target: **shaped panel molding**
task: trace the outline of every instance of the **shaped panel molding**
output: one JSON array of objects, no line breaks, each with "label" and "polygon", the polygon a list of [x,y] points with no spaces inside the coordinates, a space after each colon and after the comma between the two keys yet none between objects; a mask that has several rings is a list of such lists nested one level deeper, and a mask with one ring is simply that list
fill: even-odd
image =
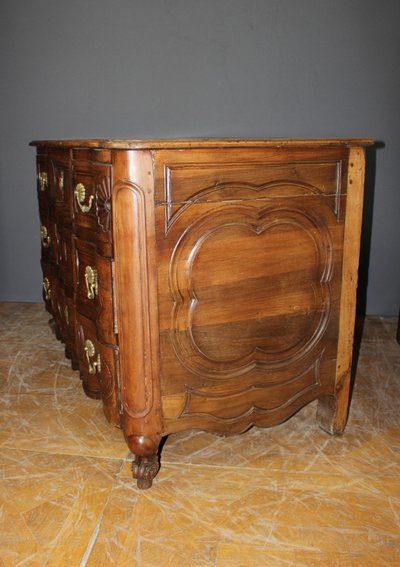
[{"label": "shaped panel molding", "polygon": [[320,364],[323,354],[323,350],[311,365],[303,371],[288,378],[274,383],[261,383],[239,388],[231,387],[222,390],[214,391],[211,387],[200,390],[187,388],[185,402],[179,417],[196,417],[223,423],[246,421],[248,427],[249,420],[253,423],[257,423],[257,417],[268,413],[272,415],[284,411],[294,405],[299,398],[308,394],[320,387]]},{"label": "shaped panel molding", "polygon": [[329,283],[332,275],[333,259],[333,247],[330,234],[323,222],[307,208],[266,204],[237,204],[221,203],[197,217],[182,234],[173,251],[169,268],[169,287],[173,299],[171,337],[174,350],[182,365],[193,374],[212,380],[228,380],[248,373],[259,366],[271,371],[286,367],[299,361],[312,351],[325,331],[329,320],[331,300]]},{"label": "shaped panel molding", "polygon": [[[338,161],[306,163],[299,162],[275,165],[263,163],[243,164],[205,163],[201,165],[188,163],[182,164],[170,164],[165,166],[164,177],[165,228],[167,233],[172,223],[193,203],[215,201],[234,201],[246,199],[268,199],[276,197],[297,197],[305,195],[323,195],[335,215],[339,215],[340,198],[341,194],[342,160]],[[197,185],[209,181],[210,185]],[[182,205],[174,209],[174,205]]]},{"label": "shaped panel molding", "polygon": [[122,288],[132,281],[129,292],[131,296],[130,301],[120,301],[119,325],[120,359],[121,371],[124,377],[121,388],[121,400],[124,411],[132,418],[137,418],[147,416],[153,407],[152,346],[150,338],[150,302],[148,283],[146,204],[145,192],[141,187],[129,181],[122,180],[115,184],[113,194],[116,251],[115,256],[115,273],[118,285]]}]

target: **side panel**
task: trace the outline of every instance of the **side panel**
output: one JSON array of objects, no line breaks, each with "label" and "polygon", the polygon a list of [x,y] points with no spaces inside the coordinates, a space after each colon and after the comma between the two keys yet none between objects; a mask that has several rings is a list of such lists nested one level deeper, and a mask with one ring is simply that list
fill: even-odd
[{"label": "side panel", "polygon": [[[251,166],[252,152],[215,153],[206,155],[192,151],[183,155],[171,152],[156,159],[158,175],[164,170],[164,195],[185,197],[182,202],[168,201],[156,207],[157,230],[162,399],[166,431],[190,428],[203,428],[227,434],[244,430],[253,424],[273,425],[286,419],[309,401],[334,392],[335,385],[346,189],[347,152],[341,149],[312,153],[281,151],[280,157],[272,151],[257,152],[257,163]],[[158,184],[157,195],[163,190]]]},{"label": "side panel", "polygon": [[343,432],[348,418],[354,333],[356,309],[356,297],[360,248],[360,240],[362,220],[365,167],[365,148],[351,148],[349,154],[349,162],[347,184],[346,220],[344,234],[343,266],[342,273],[340,308],[340,316],[338,334],[338,348],[336,364],[336,375],[333,396],[321,400],[318,410],[318,419],[321,427],[332,434],[339,434]]}]

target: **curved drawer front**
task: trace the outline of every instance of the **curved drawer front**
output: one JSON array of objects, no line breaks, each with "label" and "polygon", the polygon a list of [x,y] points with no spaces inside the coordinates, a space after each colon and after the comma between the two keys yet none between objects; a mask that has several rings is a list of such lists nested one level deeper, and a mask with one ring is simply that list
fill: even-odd
[{"label": "curved drawer front", "polygon": [[111,247],[106,245],[112,243],[111,230],[111,167],[105,165],[80,162],[74,165],[73,178],[73,203],[74,221],[77,235],[82,238],[91,241],[97,241],[98,247],[102,255],[108,256],[112,256]]},{"label": "curved drawer front", "polygon": [[97,225],[95,201],[95,181],[93,172],[79,169],[75,169],[73,177],[73,207],[75,224],[80,227],[88,229],[96,230]]},{"label": "curved drawer front", "polygon": [[109,421],[118,426],[119,422],[117,383],[117,379],[118,349],[104,344],[98,337],[96,326],[91,320],[78,313],[77,316],[77,346],[79,361],[79,366],[84,388],[87,394],[92,397],[98,398],[102,398],[104,410]]},{"label": "curved drawer front", "polygon": [[109,344],[116,344],[116,335],[114,331],[113,301],[112,288],[112,261],[99,255],[96,251],[96,244],[78,239],[74,237],[74,247],[76,259],[76,303],[78,311],[95,322],[98,330],[98,334],[102,341]]}]

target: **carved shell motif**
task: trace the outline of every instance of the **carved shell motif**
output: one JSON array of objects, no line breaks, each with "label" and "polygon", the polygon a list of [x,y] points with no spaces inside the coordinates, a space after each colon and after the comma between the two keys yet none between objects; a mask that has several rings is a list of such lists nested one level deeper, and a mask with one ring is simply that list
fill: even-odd
[{"label": "carved shell motif", "polygon": [[111,190],[110,179],[107,177],[102,177],[97,184],[96,189],[96,214],[98,222],[104,232],[108,232],[110,230],[111,222]]}]

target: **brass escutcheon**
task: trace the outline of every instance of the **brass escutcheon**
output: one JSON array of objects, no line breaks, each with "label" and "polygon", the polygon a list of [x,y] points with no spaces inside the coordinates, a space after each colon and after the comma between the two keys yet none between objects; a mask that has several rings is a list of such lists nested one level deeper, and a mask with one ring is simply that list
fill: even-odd
[{"label": "brass escutcheon", "polygon": [[44,191],[47,188],[48,184],[48,176],[47,172],[43,172],[39,171],[38,174],[38,178],[40,191]]},{"label": "brass escutcheon", "polygon": [[77,203],[80,209],[83,213],[87,213],[89,212],[91,208],[93,203],[94,197],[93,195],[90,195],[87,206],[84,203],[86,195],[86,191],[85,187],[82,183],[78,183],[75,188],[74,193]]},{"label": "brass escutcheon", "polygon": [[92,363],[90,359],[94,357],[96,354],[95,348],[93,343],[90,339],[86,339],[84,344],[84,348],[86,357],[88,364],[88,369],[90,374],[94,374],[101,371],[101,363],[100,354],[97,355],[97,359]]},{"label": "brass escutcheon", "polygon": [[51,297],[51,292],[50,283],[47,277],[46,276],[43,280],[43,287],[45,300],[49,300]]},{"label": "brass escutcheon", "polygon": [[46,226],[42,225],[41,226],[41,238],[42,244],[44,248],[48,248],[50,244],[51,240],[51,238],[49,234],[48,233]]},{"label": "brass escutcheon", "polygon": [[85,268],[85,279],[87,291],[87,295],[88,299],[93,300],[98,294],[98,273],[96,269],[89,265]]}]

